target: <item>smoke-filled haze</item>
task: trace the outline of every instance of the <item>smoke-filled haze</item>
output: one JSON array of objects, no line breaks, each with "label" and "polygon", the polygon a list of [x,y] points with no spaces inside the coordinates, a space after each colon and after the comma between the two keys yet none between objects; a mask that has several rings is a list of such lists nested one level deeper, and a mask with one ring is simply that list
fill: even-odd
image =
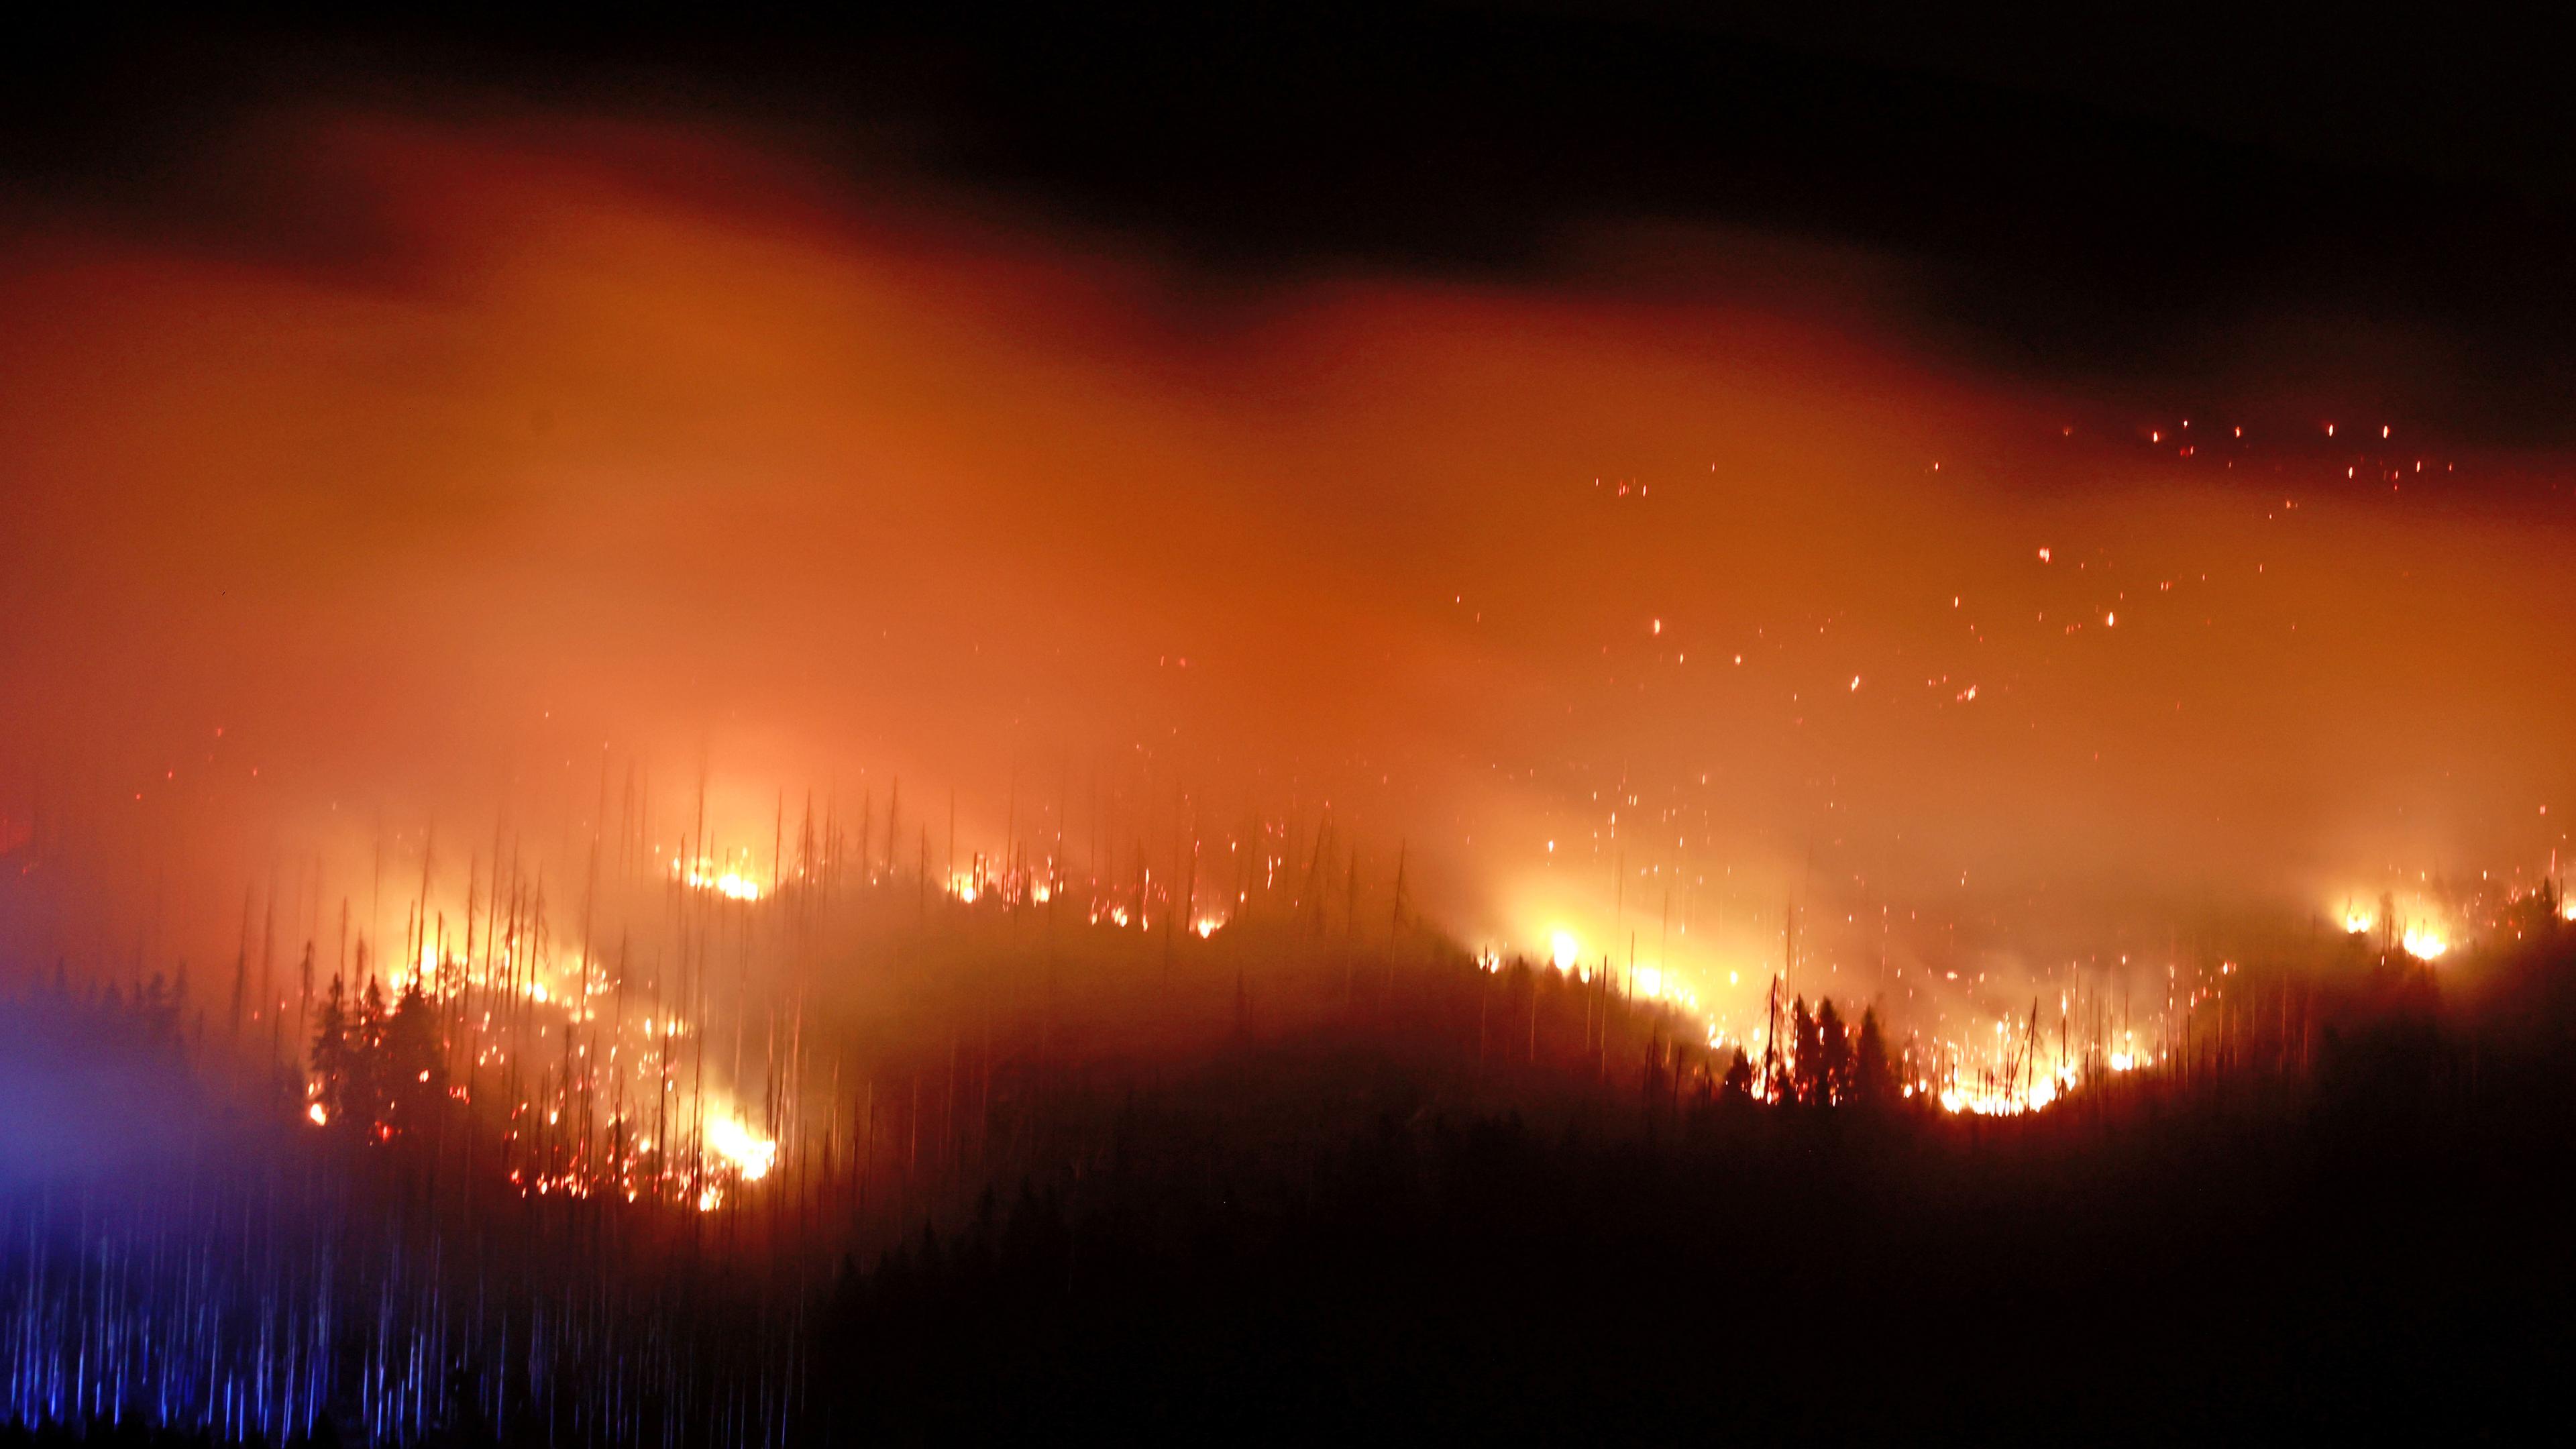
[{"label": "smoke-filled haze", "polygon": [[[451,872],[504,814],[541,849],[574,842],[636,780],[667,857],[706,793],[709,835],[766,874],[779,813],[883,803],[900,775],[912,853],[960,860],[1017,845],[1103,876],[1246,848],[1258,822],[1333,820],[1383,899],[1402,855],[1412,904],[1468,944],[1544,954],[1555,935],[1676,970],[1720,1013],[1755,1004],[1793,897],[1829,970],[2115,950],[2237,908],[2321,915],[2380,890],[2548,869],[2575,799],[2564,648],[2576,610],[2566,466],[2259,385],[2172,414],[1986,374],[1893,322],[1907,281],[1869,256],[1710,233],[1593,235],[1544,282],[1335,265],[1249,279],[995,202],[824,169],[758,132],[560,115],[473,121],[323,110],[267,119],[244,140],[279,178],[269,248],[210,247],[69,205],[27,212],[0,241],[1,844],[33,862],[47,826],[75,838],[88,906],[20,920],[38,948],[229,955],[246,889],[286,874],[308,909],[364,887],[376,840],[415,864],[424,831],[452,832]],[[1676,284],[1631,262],[1678,249],[1718,283]]]}]

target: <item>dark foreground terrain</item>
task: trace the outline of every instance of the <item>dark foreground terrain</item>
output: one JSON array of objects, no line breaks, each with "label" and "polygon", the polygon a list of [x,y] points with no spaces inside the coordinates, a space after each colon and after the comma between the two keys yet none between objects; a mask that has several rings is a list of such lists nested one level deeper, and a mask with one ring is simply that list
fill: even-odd
[{"label": "dark foreground terrain", "polygon": [[[1470,1010],[1464,1057],[1399,1018],[1283,1032],[1067,1097],[1059,1150],[999,1156],[985,1188],[896,1200],[915,1225],[897,1244],[764,1258],[767,1276],[603,1233],[617,1213],[457,1215],[471,1229],[396,1238],[387,1207],[335,1208],[386,1244],[433,1242],[483,1294],[519,1280],[531,1326],[589,1313],[544,1370],[508,1328],[425,1370],[416,1400],[374,1434],[437,1443],[888,1443],[1385,1439],[1603,1441],[1951,1438],[2096,1441],[2406,1432],[2470,1438],[2555,1421],[2571,1371],[2576,1175],[2576,935],[2552,909],[2522,945],[2437,971],[2384,959],[2329,962],[2305,984],[2254,988],[2253,1028],[2198,1041],[2188,1057],[2100,1081],[2029,1117],[1951,1117],[1884,1089],[1829,1105],[1758,1101],[1715,1062],[1630,1040],[1629,1066],[1534,1068],[1500,1094]],[[222,1436],[59,1422],[7,1442],[214,1443]],[[368,1414],[333,1397],[309,1440],[366,1440]],[[510,1251],[598,1275],[503,1274]],[[816,1244],[850,1236],[805,1188]],[[1610,1013],[1607,1036],[1655,1023]]]},{"label": "dark foreground terrain", "polygon": [[2467,1067],[2434,1037],[2399,1025],[2339,1048],[2318,1084],[2224,1083],[2189,1097],[2150,1086],[2046,1120],[2000,1123],[1717,1105],[1664,1141],[1534,1131],[1515,1120],[1384,1119],[1290,1171],[1244,1156],[1186,1114],[1139,1111],[1117,1159],[1073,1185],[995,1202],[964,1232],[928,1234],[838,1289],[817,1359],[811,1429],[817,1441],[1002,1439],[1095,1433],[1264,1440],[1404,1432],[1472,1439],[1892,1438],[2147,1439],[2409,1426],[2452,1436],[2552,1416],[2570,1370],[2569,1115],[2564,1073]]}]

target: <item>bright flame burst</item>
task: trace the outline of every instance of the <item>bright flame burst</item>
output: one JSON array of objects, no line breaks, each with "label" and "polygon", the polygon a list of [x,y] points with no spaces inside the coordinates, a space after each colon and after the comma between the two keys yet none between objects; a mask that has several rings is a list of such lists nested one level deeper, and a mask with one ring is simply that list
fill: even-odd
[{"label": "bright flame burst", "polygon": [[733,1118],[719,1117],[709,1121],[706,1128],[706,1144],[720,1156],[735,1166],[746,1181],[758,1181],[768,1174],[775,1162],[778,1150],[775,1141],[756,1135],[745,1123]]},{"label": "bright flame burst", "polygon": [[748,902],[760,900],[764,892],[758,882],[736,870],[718,870],[716,863],[702,857],[693,865],[684,866],[684,862],[676,858],[671,862],[673,876],[692,889],[714,892],[732,900]]},{"label": "bright flame burst", "polygon": [[2055,1101],[2059,1092],[2059,1081],[2044,1078],[2030,1084],[2025,1090],[1971,1089],[1953,1085],[1939,1090],[1936,1101],[1946,1113],[1988,1116],[2016,1116],[2045,1109]]},{"label": "bright flame burst", "polygon": [[[2399,943],[2404,953],[2419,960],[2429,962],[2445,955],[2451,944],[2439,927],[2420,921],[2405,924],[2399,937]],[[2361,936],[2377,928],[2381,922],[2369,912],[2349,911],[2343,917],[2344,928],[2348,935]]]},{"label": "bright flame burst", "polygon": [[1573,934],[1567,931],[1559,930],[1553,933],[1551,939],[1551,961],[1559,971],[1571,970],[1579,956],[1579,943]]}]

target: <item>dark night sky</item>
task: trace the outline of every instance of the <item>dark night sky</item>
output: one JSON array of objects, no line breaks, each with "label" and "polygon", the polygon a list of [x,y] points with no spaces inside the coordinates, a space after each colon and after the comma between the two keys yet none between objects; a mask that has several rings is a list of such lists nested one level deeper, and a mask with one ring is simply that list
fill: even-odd
[{"label": "dark night sky", "polygon": [[13,47],[0,157],[35,197],[124,204],[133,222],[211,246],[364,257],[373,242],[356,220],[320,226],[256,182],[256,158],[204,166],[233,119],[285,102],[598,107],[748,121],[867,174],[899,173],[1093,226],[1201,265],[1224,286],[1333,265],[1544,277],[1593,222],[1675,222],[1848,246],[1908,269],[1915,327],[1938,348],[2018,376],[2070,380],[2156,405],[2187,404],[2258,369],[2272,385],[2389,410],[2485,443],[2559,442],[2576,355],[2571,107],[2547,22],[2475,23],[2435,8],[2313,25],[2214,5],[2093,7],[2045,21],[1916,16],[1908,7],[1756,7],[1715,18],[1678,3],[1612,5],[1226,7],[1223,18],[1176,19],[1127,6],[1045,18],[954,5],[819,21],[791,9],[638,7],[614,22],[485,10],[312,23],[286,12],[220,26],[121,23]]}]

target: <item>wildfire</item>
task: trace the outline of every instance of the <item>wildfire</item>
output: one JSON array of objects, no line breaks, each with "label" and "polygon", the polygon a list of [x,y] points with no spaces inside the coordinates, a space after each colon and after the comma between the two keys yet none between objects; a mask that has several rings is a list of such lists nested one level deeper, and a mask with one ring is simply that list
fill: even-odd
[{"label": "wildfire", "polygon": [[1579,943],[1572,933],[1560,930],[1553,933],[1551,939],[1551,960],[1557,970],[1564,971],[1571,969],[1579,957]]},{"label": "wildfire", "polygon": [[1988,1116],[2012,1116],[2043,1110],[2055,1101],[2057,1093],[2055,1082],[2042,1080],[2023,1093],[1994,1090],[1968,1091],[1954,1086],[1942,1089],[1936,1099],[1942,1110],[1949,1113]]},{"label": "wildfire", "polygon": [[746,1181],[758,1181],[767,1175],[775,1163],[778,1150],[775,1141],[756,1135],[745,1123],[733,1118],[719,1117],[709,1121],[706,1131],[707,1144],[717,1154],[735,1167]]},{"label": "wildfire", "polygon": [[732,900],[751,902],[760,900],[765,892],[755,880],[735,869],[719,870],[716,863],[703,857],[689,866],[675,857],[672,863],[673,876],[691,889],[714,892]]},{"label": "wildfire", "polygon": [[[1981,1074],[1980,1084],[1972,1085],[1956,1080],[1935,1089],[1926,1087],[1944,1113],[1986,1116],[2018,1116],[2046,1110],[2071,1092],[2084,1078],[2075,1061],[2060,1060],[2054,1068],[2018,1081],[2008,1076],[1999,1081],[1991,1073]],[[2144,1059],[2130,1052],[2113,1052],[2104,1061],[2110,1072],[2126,1072],[2144,1064]]]},{"label": "wildfire", "polygon": [[2449,949],[2449,943],[2436,929],[2419,923],[2407,926],[2402,938],[2402,946],[2407,954],[2420,960],[2429,962],[2442,956]]},{"label": "wildfire", "polygon": [[[1701,1010],[1700,998],[1678,975],[1661,966],[1638,966],[1634,972],[1632,986],[1634,995],[1647,1000],[1660,1001],[1688,1015],[1698,1015]],[[1713,1037],[1717,1030],[1714,1023],[1703,1022]]]},{"label": "wildfire", "polygon": [[[612,1191],[631,1202],[649,1196],[715,1211],[748,1184],[772,1175],[780,1154],[777,1142],[756,1132],[718,1090],[687,1087],[705,1106],[707,1126],[696,1148],[675,1154],[647,1135],[600,1141],[591,1114],[615,1109],[621,1075],[628,1103],[654,1100],[677,1085],[672,1051],[698,1028],[670,1011],[621,1020],[601,1035],[576,1034],[574,1027],[604,1020],[596,1004],[618,987],[614,976],[583,947],[549,963],[542,947],[532,953],[514,941],[478,958],[451,954],[436,940],[387,980],[398,1000],[412,990],[443,1013],[465,1006],[453,1019],[471,1037],[451,1043],[463,1072],[492,1068],[525,1055],[531,1029],[538,1040],[559,1032],[567,1039],[562,1067],[540,1075],[544,1095],[518,1102],[510,1138],[538,1160],[509,1168],[508,1179],[523,1195],[581,1198]],[[326,1106],[324,1081],[310,1081],[303,1116],[316,1128],[351,1122],[362,1136],[386,1143],[398,1136],[367,1107]],[[740,873],[682,872],[675,861],[674,880],[737,900],[758,900],[758,887]],[[383,1052],[390,1012],[362,1033],[353,1018],[344,1051]],[[461,1104],[474,1100],[465,1083],[453,1083],[443,1093]],[[432,1069],[405,1069],[422,1088],[433,1085]],[[522,1017],[515,1002],[542,1009]],[[541,1063],[556,1049],[539,1047]]]}]

